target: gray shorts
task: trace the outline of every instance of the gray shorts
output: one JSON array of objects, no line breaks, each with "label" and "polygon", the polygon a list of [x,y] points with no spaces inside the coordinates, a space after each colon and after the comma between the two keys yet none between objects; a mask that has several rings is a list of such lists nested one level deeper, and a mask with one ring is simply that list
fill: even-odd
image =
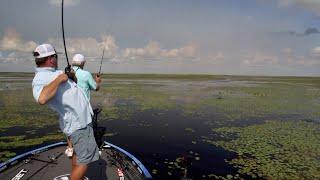
[{"label": "gray shorts", "polygon": [[99,159],[99,150],[96,143],[92,127],[88,125],[88,126],[82,129],[77,130],[74,132],[69,136],[71,140],[73,145],[74,151],[77,157],[77,164],[88,164],[95,161]]}]

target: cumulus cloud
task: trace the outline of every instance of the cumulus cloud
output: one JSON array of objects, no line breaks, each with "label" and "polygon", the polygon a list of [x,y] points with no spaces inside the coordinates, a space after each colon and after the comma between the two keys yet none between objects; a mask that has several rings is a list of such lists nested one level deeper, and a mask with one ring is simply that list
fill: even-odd
[{"label": "cumulus cloud", "polygon": [[306,66],[319,65],[320,63],[320,61],[318,60],[320,56],[320,47],[315,47],[317,48],[312,49],[310,53],[303,56],[299,55],[295,55],[298,54],[294,52],[291,48],[287,48],[283,49],[284,58],[289,66],[290,65],[301,65]]},{"label": "cumulus cloud", "polygon": [[243,61],[244,64],[251,66],[268,65],[272,64],[273,65],[278,64],[279,60],[280,59],[276,56],[271,54],[259,53],[257,53]]},{"label": "cumulus cloud", "polygon": [[297,57],[294,63],[297,65],[310,66],[315,66],[320,65],[319,59],[318,61],[317,58],[309,57],[300,56],[298,57]]},{"label": "cumulus cloud", "polygon": [[101,48],[102,50],[104,47],[105,51],[105,56],[110,58],[115,57],[118,49],[118,46],[116,45],[115,38],[113,36],[109,35],[103,35],[102,37],[102,41],[99,45]]},{"label": "cumulus cloud", "polygon": [[312,55],[316,57],[320,57],[320,46],[318,47],[314,47],[316,48],[312,49]]},{"label": "cumulus cloud", "polygon": [[285,7],[296,6],[304,8],[313,12],[318,15],[320,15],[320,1],[318,0],[277,0],[279,4],[281,7]]},{"label": "cumulus cloud", "polygon": [[[103,51],[103,49],[105,49],[104,58],[112,58],[116,56],[118,47],[116,44],[115,39],[113,36],[109,35],[102,35],[101,40],[97,40],[97,39],[91,37],[83,38],[67,38],[66,40],[66,44],[68,53],[72,55],[73,54],[79,53],[84,54],[87,58],[89,57],[96,58],[101,56]],[[50,38],[49,37],[48,42],[54,45],[58,52],[59,51],[64,52],[63,47],[62,40],[59,38]]]},{"label": "cumulus cloud", "polygon": [[[79,0],[64,0],[64,7],[68,7],[73,6],[79,3],[81,1]],[[50,4],[57,6],[61,6],[61,4],[62,0],[50,0],[50,2],[49,0]]]},{"label": "cumulus cloud", "polygon": [[197,46],[195,43],[191,43],[184,46],[180,48],[166,49],[161,48],[160,44],[159,43],[155,41],[151,41],[145,47],[141,48],[125,48],[122,53],[122,57],[126,58],[126,59],[147,58],[152,58],[156,59],[163,58],[193,58],[196,56],[197,52]]},{"label": "cumulus cloud", "polygon": [[286,56],[291,56],[293,54],[293,50],[290,48],[285,48],[284,47],[283,52]]},{"label": "cumulus cloud", "polygon": [[32,52],[36,47],[37,45],[38,44],[32,41],[24,41],[21,37],[19,33],[13,28],[7,28],[3,36],[0,41],[0,50],[3,51],[17,51],[28,52]]},{"label": "cumulus cloud", "polygon": [[294,62],[294,58],[295,59],[293,50],[290,48],[285,48],[281,51],[283,52],[284,58],[287,62],[287,63],[292,64]]},{"label": "cumulus cloud", "polygon": [[225,58],[225,55],[221,52],[217,52],[219,53],[209,53],[208,55],[208,59],[209,61],[214,63],[218,63],[222,62]]},{"label": "cumulus cloud", "polygon": [[[72,38],[67,38],[66,41],[68,55],[71,56],[74,54],[79,53],[84,54],[87,59],[96,59],[102,56],[103,49],[105,49],[104,58],[111,60],[128,59],[142,59],[146,58],[159,59],[171,58],[176,59],[195,58],[197,55],[197,51],[198,47],[195,43],[191,43],[179,48],[168,49],[162,48],[158,42],[154,41],[149,42],[145,47],[139,48],[125,48],[121,51],[119,51],[119,48],[116,43],[114,36],[106,34],[102,34],[100,39],[90,37]],[[8,28],[3,36],[0,41],[0,51],[18,51],[7,58],[12,59],[17,56],[23,52],[31,53],[35,49],[38,44],[32,41],[24,41],[16,30],[12,28]],[[63,42],[61,38],[50,38],[45,42],[52,44],[58,52],[64,53]],[[221,54],[214,58],[222,58]],[[24,57],[27,53],[23,53]]]}]

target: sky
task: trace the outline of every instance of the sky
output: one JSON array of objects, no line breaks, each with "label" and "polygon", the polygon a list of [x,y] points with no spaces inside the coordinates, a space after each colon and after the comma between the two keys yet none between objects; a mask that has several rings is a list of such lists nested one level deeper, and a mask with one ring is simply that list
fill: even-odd
[{"label": "sky", "polygon": [[[83,54],[86,59],[85,69],[93,73],[98,72],[103,49],[105,50],[102,68],[102,73],[139,73],[170,74],[210,74],[241,75],[292,76],[320,76],[320,0],[173,0],[64,0],[64,22],[67,52],[70,63],[74,54],[79,53]],[[62,36],[61,23],[61,0],[0,0],[0,72],[34,72],[35,65],[32,53],[38,44],[51,43],[59,53],[59,68],[63,69],[66,65]]]}]

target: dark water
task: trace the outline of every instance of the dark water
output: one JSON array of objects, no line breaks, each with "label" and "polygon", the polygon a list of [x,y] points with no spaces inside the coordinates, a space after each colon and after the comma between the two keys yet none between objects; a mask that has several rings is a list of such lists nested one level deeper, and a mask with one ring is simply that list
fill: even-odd
[{"label": "dark water", "polygon": [[26,136],[26,138],[34,138],[44,136],[48,134],[48,132],[56,132],[59,130],[59,126],[57,125],[54,125],[50,126],[46,126],[42,128],[38,128],[28,127],[18,126],[10,128],[5,129],[7,130],[1,131],[0,132],[0,136]]},{"label": "dark water", "polygon": [[[171,164],[179,157],[185,157],[189,162],[186,166],[188,170],[187,177],[195,179],[207,179],[209,174],[223,175],[236,173],[236,169],[227,164],[224,159],[232,159],[235,155],[218,147],[202,142],[202,136],[209,136],[212,128],[203,124],[207,119],[185,117],[177,110],[169,110],[171,111],[161,112],[147,111],[139,113],[135,113],[129,120],[118,120],[99,123],[107,128],[107,132],[111,132],[116,134],[115,136],[107,137],[106,140],[122,147],[140,159],[150,172],[157,170],[153,176],[158,179],[176,179],[182,176],[182,170]],[[194,132],[187,131],[185,128],[193,127]],[[192,141],[196,142],[195,145]]]}]

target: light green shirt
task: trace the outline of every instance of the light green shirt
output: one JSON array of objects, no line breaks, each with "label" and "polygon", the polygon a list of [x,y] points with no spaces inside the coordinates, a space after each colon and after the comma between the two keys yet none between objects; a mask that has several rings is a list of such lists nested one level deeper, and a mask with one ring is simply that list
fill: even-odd
[{"label": "light green shirt", "polygon": [[90,90],[96,90],[97,85],[90,72],[83,70],[79,67],[75,66],[73,68],[75,72],[77,78],[77,82],[78,86],[79,87],[83,90],[88,99],[90,100]]}]

